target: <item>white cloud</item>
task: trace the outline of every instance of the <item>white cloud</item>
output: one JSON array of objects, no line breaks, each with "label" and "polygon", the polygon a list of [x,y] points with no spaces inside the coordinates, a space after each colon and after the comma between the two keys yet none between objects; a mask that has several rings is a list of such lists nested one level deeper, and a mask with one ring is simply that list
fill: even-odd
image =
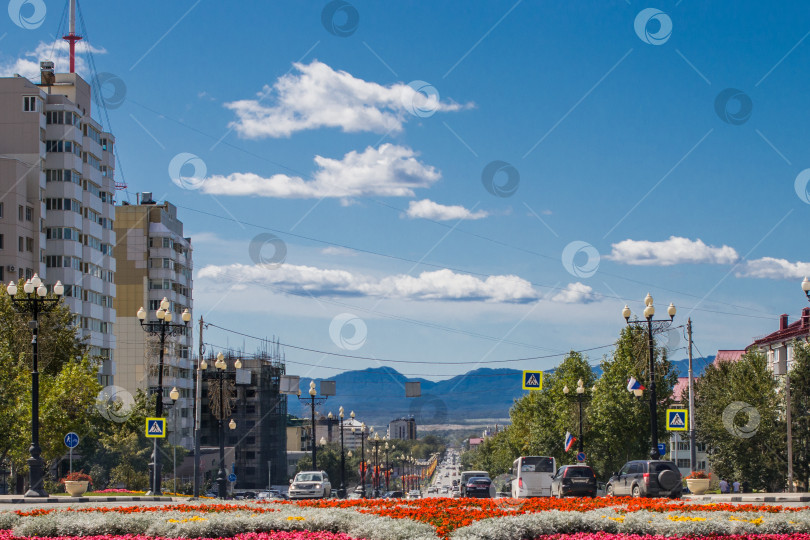
[{"label": "white cloud", "polygon": [[625,264],[655,266],[669,266],[677,264],[689,263],[731,264],[738,260],[739,256],[733,248],[725,245],[721,247],[708,246],[699,239],[693,241],[687,238],[672,236],[667,240],[659,242],[647,241],[639,241],[628,239],[612,245],[612,252],[607,258]]},{"label": "white cloud", "polygon": [[428,199],[418,201],[410,201],[406,214],[411,219],[421,218],[440,221],[449,220],[475,220],[484,218],[488,216],[488,212],[482,210],[475,212],[458,205],[448,206],[436,203]]},{"label": "white cloud", "polygon": [[474,276],[456,273],[448,269],[424,272],[415,277],[401,274],[379,278],[347,271],[286,264],[274,268],[236,264],[224,266],[209,265],[201,269],[195,279],[226,280],[252,286],[273,285],[289,292],[302,292],[314,296],[345,296],[362,297],[369,296],[416,300],[479,301],[498,303],[523,303],[537,300],[538,295],[529,282],[514,275],[491,276],[483,279]]},{"label": "white cloud", "polygon": [[297,131],[327,127],[335,127],[347,132],[362,132],[367,131],[380,133],[399,132],[409,113],[415,107],[419,109],[440,112],[456,111],[471,106],[439,100],[434,96],[430,97],[403,83],[386,86],[356,78],[344,71],[335,71],[329,66],[316,60],[307,65],[300,63],[293,64],[295,72],[280,77],[272,87],[266,85],[256,99],[229,102],[225,106],[235,112],[237,119],[228,125],[245,138],[286,137]]},{"label": "white cloud", "polygon": [[744,266],[736,273],[736,277],[746,277],[770,279],[793,279],[800,280],[806,277],[810,276],[810,263],[804,262],[791,262],[784,259],[780,259],[769,257],[764,257],[759,259],[746,262]]},{"label": "white cloud", "polygon": [[377,149],[370,147],[360,153],[353,151],[348,153],[340,160],[316,156],[315,161],[319,168],[314,174],[312,180],[280,174],[265,178],[253,173],[232,173],[226,176],[211,176],[202,183],[202,190],[207,193],[221,195],[247,195],[282,198],[302,198],[380,196],[414,196],[413,190],[417,188],[427,188],[442,176],[434,167],[423,164],[416,159],[416,153],[409,148],[390,144],[383,144]]},{"label": "white cloud", "polygon": [[352,249],[334,246],[329,246],[321,250],[321,253],[325,255],[342,256],[356,256],[358,253]]},{"label": "white cloud", "polygon": [[591,287],[580,282],[568,283],[567,287],[552,297],[552,301],[556,302],[574,304],[590,303],[596,301],[596,296]]},{"label": "white cloud", "polygon": [[[40,81],[40,61],[54,61],[56,73],[69,73],[69,46],[66,41],[59,39],[50,43],[40,42],[34,50],[23,53],[22,57],[9,62],[0,62],[0,77],[12,77],[15,73],[34,81]],[[90,70],[84,57],[89,52],[96,54],[106,54],[106,50],[102,48],[95,48],[83,40],[76,43],[75,71],[89,82],[88,78]]]}]

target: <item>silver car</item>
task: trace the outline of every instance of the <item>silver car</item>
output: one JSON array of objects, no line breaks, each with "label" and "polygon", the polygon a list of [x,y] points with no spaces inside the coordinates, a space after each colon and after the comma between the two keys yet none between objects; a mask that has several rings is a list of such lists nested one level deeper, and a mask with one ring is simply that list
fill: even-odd
[{"label": "silver car", "polygon": [[297,473],[290,486],[288,494],[290,500],[297,499],[320,498],[324,499],[329,497],[331,490],[331,485],[326,471],[303,471]]}]

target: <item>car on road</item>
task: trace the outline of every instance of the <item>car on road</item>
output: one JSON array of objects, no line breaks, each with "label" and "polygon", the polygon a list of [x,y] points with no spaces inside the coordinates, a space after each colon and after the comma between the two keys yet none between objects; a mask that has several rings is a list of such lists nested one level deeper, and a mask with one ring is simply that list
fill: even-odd
[{"label": "car on road", "polygon": [[477,471],[469,470],[461,473],[461,477],[459,483],[461,487],[461,496],[464,497],[466,496],[466,486],[467,482],[470,478],[477,477],[485,477],[489,478],[489,473],[486,471]]},{"label": "car on road", "polygon": [[446,494],[450,492],[450,490],[449,486],[443,486],[441,489],[441,493],[444,494]]},{"label": "car on road", "polygon": [[473,498],[491,498],[490,488],[492,484],[492,480],[488,477],[473,477],[467,480],[465,487],[465,496]]},{"label": "car on road", "polygon": [[597,481],[595,473],[591,467],[583,464],[577,465],[565,465],[559,468],[552,478],[551,489],[551,495],[560,498],[571,495],[580,496],[596,497],[597,491]]},{"label": "car on road", "polygon": [[661,497],[680,498],[683,492],[681,472],[673,461],[653,460],[635,460],[627,463],[618,472],[613,474],[606,484],[606,496]]},{"label": "car on road", "polygon": [[428,489],[427,493],[429,494],[434,493],[438,493],[438,487],[434,486],[430,486]]},{"label": "car on road", "polygon": [[405,495],[403,491],[389,491],[384,494],[382,498],[387,499],[399,499],[404,497]]},{"label": "car on road", "polygon": [[409,500],[420,499],[421,497],[421,492],[418,490],[412,490],[407,493],[407,497],[405,497]]},{"label": "car on road", "polygon": [[291,482],[289,490],[289,498],[292,500],[296,499],[319,498],[324,499],[328,498],[331,493],[331,485],[326,471],[303,471],[296,474],[295,478]]}]

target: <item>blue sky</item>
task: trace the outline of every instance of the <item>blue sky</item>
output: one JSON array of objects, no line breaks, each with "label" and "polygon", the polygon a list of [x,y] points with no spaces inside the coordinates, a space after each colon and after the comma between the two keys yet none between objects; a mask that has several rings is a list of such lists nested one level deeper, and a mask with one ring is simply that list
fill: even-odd
[{"label": "blue sky", "polygon": [[[492,361],[548,355],[612,344],[624,324],[620,311],[626,303],[638,314],[649,291],[661,316],[671,301],[679,308],[676,325],[693,319],[697,355],[744,347],[756,336],[774,331],[780,312],[795,317],[806,304],[799,282],[810,269],[802,235],[808,214],[807,170],[810,15],[802,3],[627,1],[577,3],[519,2],[295,2],[217,3],[207,0],[110,4],[84,0],[81,9],[119,154],[118,178],[130,186],[117,199],[135,202],[135,192],[148,191],[175,204],[195,247],[195,315],[220,326],[312,349],[378,359],[354,359],[286,349],[288,361],[291,373],[325,378],[339,370],[391,365],[403,372],[441,378],[479,367],[551,368],[561,356],[489,365]],[[13,0],[0,35],[0,74],[29,73],[44,56],[64,57],[53,38],[63,32],[63,1]],[[205,341],[254,351],[257,341],[211,328]],[[676,333],[661,336],[681,359],[685,340]],[[94,76],[85,51],[78,68],[90,80]],[[387,364],[385,359],[427,362],[423,364]],[[594,363],[610,348],[588,352]]]}]

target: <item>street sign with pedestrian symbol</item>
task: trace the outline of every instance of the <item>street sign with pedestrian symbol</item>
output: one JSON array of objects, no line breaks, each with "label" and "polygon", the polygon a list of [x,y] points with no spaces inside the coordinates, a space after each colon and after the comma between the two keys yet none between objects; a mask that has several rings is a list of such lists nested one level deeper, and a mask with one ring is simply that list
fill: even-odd
[{"label": "street sign with pedestrian symbol", "polygon": [[153,418],[149,417],[151,418],[146,418],[146,429],[145,436],[148,438],[166,438],[166,424],[165,426],[166,418]]},{"label": "street sign with pedestrian symbol", "polygon": [[523,390],[542,390],[543,371],[523,371]]},{"label": "street sign with pedestrian symbol", "polygon": [[688,431],[688,409],[667,409],[667,425],[666,429],[670,431]]},{"label": "street sign with pedestrian symbol", "polygon": [[65,445],[70,449],[77,447],[79,443],[79,436],[74,432],[70,432],[65,435],[64,440]]},{"label": "street sign with pedestrian symbol", "polygon": [[228,481],[232,483],[237,481],[237,477],[236,474],[232,473],[231,472],[228,476]]}]

